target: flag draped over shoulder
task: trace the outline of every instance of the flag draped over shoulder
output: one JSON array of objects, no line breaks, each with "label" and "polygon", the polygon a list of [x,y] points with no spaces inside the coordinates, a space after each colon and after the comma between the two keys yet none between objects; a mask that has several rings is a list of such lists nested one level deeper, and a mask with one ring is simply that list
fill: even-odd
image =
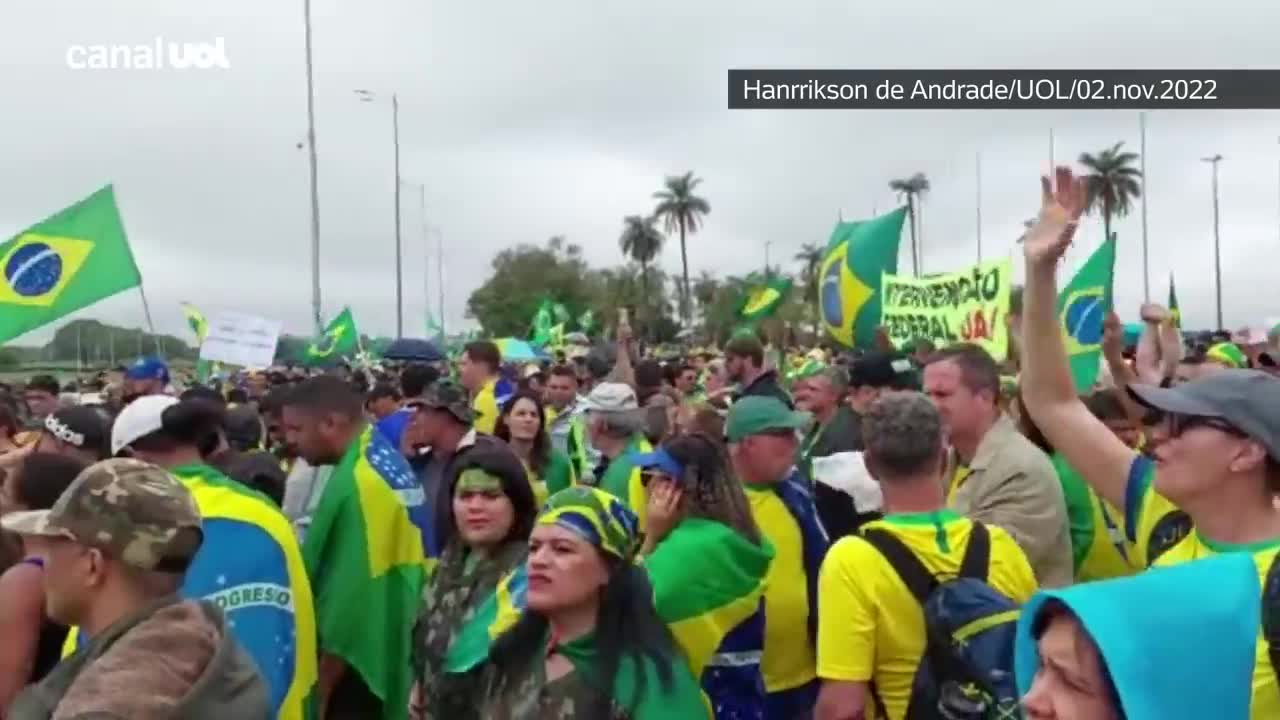
[{"label": "flag draped over shoulder", "polygon": [[1071,370],[1077,392],[1086,393],[1091,391],[1100,370],[1104,320],[1113,307],[1112,288],[1114,270],[1116,237],[1114,232],[1089,258],[1059,294],[1057,308]]},{"label": "flag draped over shoulder", "polygon": [[141,285],[141,278],[129,246],[116,204],[113,189],[109,184],[85,199],[47,218],[0,245],[0,344],[122,291]]},{"label": "flag draped over shoulder", "polygon": [[359,336],[352,313],[349,308],[344,308],[342,312],[330,322],[320,337],[315,339],[305,351],[305,358],[308,362],[317,363],[354,354],[359,348]]},{"label": "flag draped over shoulder", "polygon": [[444,669],[449,673],[467,672],[487,660],[491,645],[501,634],[516,624],[527,606],[527,591],[528,587],[527,564],[521,563],[499,582],[492,594],[482,602],[460,628],[446,654]]},{"label": "flag draped over shoulder", "polygon": [[[654,592],[654,605],[658,614],[668,626],[688,661],[694,676],[707,688],[704,672],[713,656],[719,653],[734,653],[740,662],[734,666],[736,671],[758,673],[763,644],[764,623],[761,616],[752,632],[730,634],[760,613],[765,577],[774,555],[773,547],[763,540],[761,545],[754,545],[723,523],[696,518],[685,518],[644,561]],[[750,680],[735,687],[751,686]]]},{"label": "flag draped over shoulder", "polygon": [[896,274],[901,231],[907,212],[904,208],[865,221],[838,222],[829,241],[817,275],[819,284],[818,305],[822,326],[830,337],[844,346],[870,348],[874,346],[876,327],[881,317],[880,287],[883,273]]},{"label": "flag draped over shoulder", "polygon": [[431,532],[423,490],[401,454],[371,426],[365,428],[344,455],[329,478],[304,539],[303,554],[315,594],[320,651],[342,658],[350,671],[358,673],[371,692],[383,700],[384,720],[402,720],[407,715],[407,698],[412,682],[410,659],[412,632],[428,567],[424,538]]},{"label": "flag draped over shoulder", "polygon": [[771,316],[776,312],[786,298],[792,287],[792,279],[788,277],[775,277],[768,279],[761,285],[755,287],[745,294],[738,309],[738,314],[741,319],[749,323],[753,323]]}]

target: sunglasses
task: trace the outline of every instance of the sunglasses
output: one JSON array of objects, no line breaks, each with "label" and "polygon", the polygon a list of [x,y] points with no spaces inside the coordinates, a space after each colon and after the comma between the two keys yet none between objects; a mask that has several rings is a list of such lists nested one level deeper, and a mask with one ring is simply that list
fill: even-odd
[{"label": "sunglasses", "polygon": [[1172,439],[1179,437],[1188,431],[1197,428],[1206,428],[1216,430],[1240,438],[1248,438],[1249,434],[1243,431],[1226,421],[1219,418],[1171,413],[1165,413],[1162,418],[1168,425],[1169,435]]}]

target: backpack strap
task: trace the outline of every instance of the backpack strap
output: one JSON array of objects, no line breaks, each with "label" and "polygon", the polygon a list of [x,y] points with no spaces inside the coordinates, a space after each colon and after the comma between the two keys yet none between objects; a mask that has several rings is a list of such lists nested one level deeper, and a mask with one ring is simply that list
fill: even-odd
[{"label": "backpack strap", "polygon": [[972,527],[963,558],[958,573],[958,577],[977,579],[983,582],[987,582],[990,558],[990,541],[988,529],[980,522],[972,521]]},{"label": "backpack strap", "polygon": [[923,608],[930,594],[937,584],[935,576],[931,573],[911,550],[890,532],[877,528],[868,528],[860,536],[884,556],[912,594]]},{"label": "backpack strap", "polygon": [[1280,553],[1273,558],[1267,573],[1263,589],[1261,608],[1262,617],[1261,621],[1262,631],[1268,647],[1268,655],[1274,676],[1280,681]]}]

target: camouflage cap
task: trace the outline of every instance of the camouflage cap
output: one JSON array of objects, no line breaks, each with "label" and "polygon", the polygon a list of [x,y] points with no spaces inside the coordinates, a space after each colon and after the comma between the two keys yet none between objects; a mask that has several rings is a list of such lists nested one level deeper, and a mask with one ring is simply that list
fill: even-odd
[{"label": "camouflage cap", "polygon": [[422,409],[445,410],[455,417],[458,421],[468,426],[475,420],[475,413],[472,409],[467,391],[460,385],[452,381],[443,380],[434,383],[425,390],[422,397],[410,400],[408,406]]},{"label": "camouflage cap", "polygon": [[137,460],[120,458],[99,462],[83,470],[58,499],[51,509],[12,513],[0,519],[0,526],[16,534],[66,538],[83,545],[97,548],[133,567],[164,572],[184,572],[202,541],[201,517],[192,495],[180,481],[163,468]]}]

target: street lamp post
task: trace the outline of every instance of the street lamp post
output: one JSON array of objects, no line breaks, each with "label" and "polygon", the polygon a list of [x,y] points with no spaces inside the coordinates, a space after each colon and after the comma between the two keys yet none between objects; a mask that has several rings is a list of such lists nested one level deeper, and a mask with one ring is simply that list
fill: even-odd
[{"label": "street lamp post", "polygon": [[768,240],[764,242],[765,258],[765,263],[764,274],[766,278],[769,276],[770,270],[770,248],[774,241],[772,240]]},{"label": "street lamp post", "polygon": [[312,54],[311,0],[304,0],[305,60],[307,95],[307,113],[308,127],[307,142],[309,158],[311,219],[312,310],[317,336],[323,332],[323,322],[321,316],[321,295],[319,261],[320,227],[319,222],[318,175],[314,108],[315,98],[313,75]]},{"label": "street lamp post", "polygon": [[1224,157],[1220,154],[1215,154],[1214,156],[1201,158],[1202,162],[1210,163],[1212,168],[1213,217],[1214,237],[1214,256],[1216,315],[1217,324],[1216,329],[1220,330],[1224,328],[1223,315],[1220,252],[1219,203],[1219,189],[1218,174],[1219,164]]},{"label": "street lamp post", "polygon": [[[391,97],[392,114],[395,186],[394,195],[394,211],[396,266],[396,318],[397,338],[403,337],[403,275],[401,225],[401,196],[400,151],[398,115],[398,95],[392,92]],[[377,98],[377,94],[367,90],[356,90],[355,92],[363,102],[374,102]]]}]

